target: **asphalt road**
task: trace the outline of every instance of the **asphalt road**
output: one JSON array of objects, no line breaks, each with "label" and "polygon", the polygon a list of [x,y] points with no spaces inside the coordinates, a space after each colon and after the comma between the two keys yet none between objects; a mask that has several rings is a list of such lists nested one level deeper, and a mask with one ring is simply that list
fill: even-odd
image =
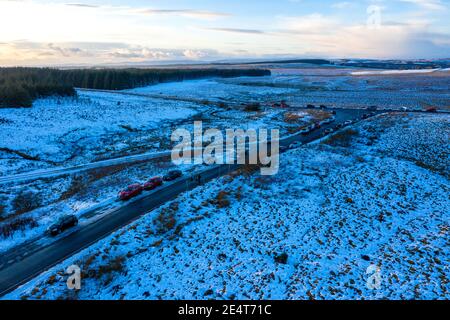
[{"label": "asphalt road", "polygon": [[[200,184],[196,178],[199,173],[201,177],[200,183],[204,183],[237,169],[239,165],[214,165],[201,172],[197,172],[192,176],[183,177],[174,182],[165,184],[161,187],[126,203],[121,207],[113,209],[101,218],[85,226],[81,225],[71,231],[59,236],[56,240],[38,243],[26,243],[4,253],[0,258],[0,297],[28,281],[62,261],[105,237],[114,231],[128,224],[146,213],[175,198],[181,193],[194,188]],[[360,119],[365,110],[340,109],[336,111],[336,121],[306,135],[296,134],[280,140],[280,146],[287,146],[296,141],[308,143],[322,137],[325,129],[334,127],[337,123],[342,123],[350,119]]]},{"label": "asphalt road", "polygon": [[164,152],[155,152],[129,156],[84,164],[75,166],[52,169],[46,169],[2,177],[0,177],[0,185],[15,182],[14,183],[58,176],[69,174],[72,174],[93,169],[106,167],[123,164],[129,164],[137,162],[159,159],[170,157],[171,153],[169,150]]}]

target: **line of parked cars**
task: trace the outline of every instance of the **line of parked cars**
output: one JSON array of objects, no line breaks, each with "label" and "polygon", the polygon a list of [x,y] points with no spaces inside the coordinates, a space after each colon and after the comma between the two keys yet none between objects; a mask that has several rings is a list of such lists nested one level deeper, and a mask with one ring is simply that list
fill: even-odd
[{"label": "line of parked cars", "polygon": [[145,190],[147,191],[152,190],[162,185],[164,181],[169,182],[167,181],[172,181],[182,176],[182,171],[178,170],[172,170],[162,177],[158,176],[151,178],[143,184],[138,183],[129,185],[126,189],[119,191],[118,198],[123,201],[126,201],[141,194]]},{"label": "line of parked cars", "polygon": [[[158,176],[151,178],[143,184],[138,183],[130,185],[126,189],[119,191],[118,198],[123,201],[126,201],[141,194],[145,190],[152,190],[162,185],[164,181],[172,181],[182,176],[182,171],[178,170],[172,170],[162,177]],[[60,217],[56,222],[47,228],[47,233],[51,236],[56,236],[69,229],[74,227],[78,225],[78,218],[74,215],[65,215]]]}]

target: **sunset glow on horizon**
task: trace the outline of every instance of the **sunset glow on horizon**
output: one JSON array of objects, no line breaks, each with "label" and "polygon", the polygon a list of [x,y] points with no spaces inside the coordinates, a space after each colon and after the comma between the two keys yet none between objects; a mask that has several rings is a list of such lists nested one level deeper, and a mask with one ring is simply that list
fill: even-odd
[{"label": "sunset glow on horizon", "polygon": [[375,58],[379,59],[398,58],[422,58],[426,59],[449,58],[450,42],[449,2],[441,0],[400,0],[340,2],[336,0],[316,1],[308,0],[238,1],[234,0],[223,2],[201,0],[187,1],[180,0],[130,1],[114,1],[95,0],[79,2],[26,0],[22,1],[0,0],[0,65],[56,65],[180,61],[209,61],[237,59],[304,57],[313,58]]}]

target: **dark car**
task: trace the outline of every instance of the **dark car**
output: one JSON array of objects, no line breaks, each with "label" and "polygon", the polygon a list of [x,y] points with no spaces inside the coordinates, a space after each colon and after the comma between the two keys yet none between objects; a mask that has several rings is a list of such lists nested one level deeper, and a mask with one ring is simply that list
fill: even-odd
[{"label": "dark car", "polygon": [[328,108],[324,105],[320,105],[320,109],[325,109]]},{"label": "dark car", "polygon": [[182,171],[178,170],[171,170],[173,171],[169,171],[166,175],[163,176],[163,180],[166,181],[172,181],[182,176]]},{"label": "dark car", "polygon": [[307,109],[313,109],[316,107],[314,105],[310,104],[308,104],[307,107]]},{"label": "dark car", "polygon": [[336,115],[336,111],[334,110],[333,110],[330,112],[334,115]]},{"label": "dark car", "polygon": [[366,109],[368,110],[371,111],[375,111],[379,108],[376,106],[370,106]]},{"label": "dark car", "polygon": [[435,107],[430,107],[424,110],[426,111],[424,112],[435,113],[437,112],[437,108]]},{"label": "dark car", "polygon": [[369,118],[369,114],[363,114],[361,118],[364,119],[365,119]]},{"label": "dark car", "polygon": [[72,215],[67,215],[58,219],[58,221],[49,227],[48,227],[47,231],[51,236],[55,236],[70,228],[74,227],[78,224],[78,220],[76,216]]},{"label": "dark car", "polygon": [[344,126],[342,124],[338,124],[335,126],[335,130],[338,130],[342,128]]},{"label": "dark car", "polygon": [[146,190],[152,190],[159,186],[160,186],[163,184],[163,180],[162,177],[157,176],[150,179],[145,183],[144,182],[143,189]]},{"label": "dark car", "polygon": [[143,189],[143,186],[140,184],[131,184],[133,185],[129,185],[126,189],[119,192],[119,196],[118,194],[120,200],[125,201],[130,199],[142,193]]}]

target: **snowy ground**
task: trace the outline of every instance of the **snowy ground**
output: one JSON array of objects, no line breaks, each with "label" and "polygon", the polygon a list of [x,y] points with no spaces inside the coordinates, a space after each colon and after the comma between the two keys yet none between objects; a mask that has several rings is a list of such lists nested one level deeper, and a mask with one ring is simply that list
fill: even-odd
[{"label": "snowy ground", "polygon": [[[404,114],[382,116],[363,122],[316,143],[282,154],[280,174],[272,177],[238,174],[219,179],[182,195],[172,202],[152,212],[57,266],[5,297],[9,299],[54,299],[58,298],[91,299],[348,299],[450,299],[450,249],[449,150],[450,118],[446,115],[413,115]],[[66,289],[64,270],[73,263],[82,268],[82,289],[76,292]],[[381,282],[378,289],[372,290],[367,287],[371,266],[380,272]]]},{"label": "snowy ground", "polygon": [[[189,118],[201,111],[197,105],[130,96],[125,99],[119,95],[90,92],[79,92],[79,97],[75,99],[69,98],[50,98],[37,100],[31,108],[7,109],[0,109],[0,148],[5,148],[0,153],[0,174],[5,175],[40,168],[50,167],[61,164],[72,165],[79,163],[86,163],[104,158],[106,152],[109,156],[124,153],[138,144],[143,147],[145,151],[159,150],[159,142],[157,138],[160,129],[176,120]],[[28,159],[7,150],[19,151],[34,159]]]},{"label": "snowy ground", "polygon": [[[309,124],[312,119],[325,117],[322,111],[295,112],[295,117],[286,122],[285,115],[288,110],[263,106],[258,112],[246,111],[242,105],[230,107],[174,100],[166,97],[191,93],[201,101],[205,97],[210,99],[209,93],[220,93],[232,98],[240,92],[235,86],[213,80],[196,80],[179,83],[171,83],[136,89],[145,93],[164,92],[162,99],[116,93],[80,91],[77,99],[67,98],[49,98],[36,101],[31,109],[0,109],[0,121],[0,175],[8,175],[40,169],[63,167],[146,152],[171,150],[170,135],[175,128],[192,128],[194,120],[202,120],[204,129],[211,128],[279,128],[282,134],[290,134]],[[141,182],[154,175],[161,175],[167,170],[151,162],[133,167],[123,165],[80,173],[76,175],[42,179],[30,182],[4,185],[4,191],[0,192],[0,252],[39,235],[59,216],[69,214],[80,215],[83,209],[110,202],[123,187],[130,183]],[[257,95],[267,97],[276,92],[280,94],[289,90],[268,88],[264,90],[257,88],[250,90],[248,86],[241,86],[243,91],[242,102],[254,102]],[[17,223],[21,225],[7,236],[1,229]]]}]

